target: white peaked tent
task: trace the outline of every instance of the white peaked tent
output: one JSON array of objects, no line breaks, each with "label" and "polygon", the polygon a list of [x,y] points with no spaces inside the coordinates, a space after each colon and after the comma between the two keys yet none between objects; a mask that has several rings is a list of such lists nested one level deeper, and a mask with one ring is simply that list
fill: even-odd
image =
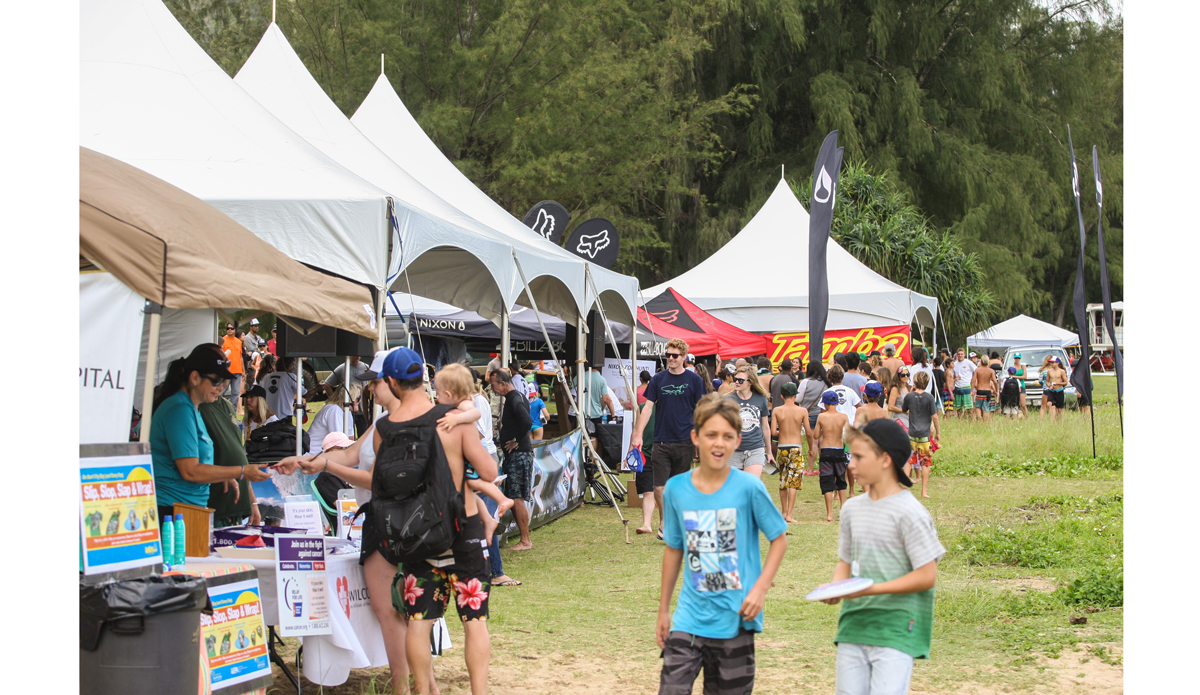
[{"label": "white peaked tent", "polygon": [[[352,123],[390,158],[404,166],[435,194],[507,238],[516,246],[518,242],[530,245],[553,257],[581,261],[578,257],[548,242],[523,224],[476,186],[449,161],[422,129],[406,108],[385,76],[381,74],[370,92],[351,119]],[[632,326],[636,315],[637,279],[585,262],[605,310],[611,320]],[[575,293],[585,286],[582,264],[574,277],[542,277],[535,281],[522,260],[522,265],[532,288],[541,292],[541,286],[561,282]],[[542,305],[539,298],[538,310],[556,315],[573,324],[576,319]],[[595,301],[589,288],[587,292],[588,301],[580,303],[580,315],[585,314]]]},{"label": "white peaked tent", "polygon": [[983,330],[967,338],[967,346],[984,348],[1003,347],[1023,347],[1047,345],[1066,347],[1079,344],[1079,335],[1048,323],[1022,314]]},{"label": "white peaked tent", "polygon": [[80,144],[140,168],[213,205],[295,260],[377,287],[385,286],[388,264],[388,194],[341,167],[300,138],[249,96],[196,43],[160,0],[90,0],[80,5]]},{"label": "white peaked tent", "polygon": [[504,237],[437,196],[381,151],[352,124],[315,81],[276,24],[271,24],[256,48],[235,77],[235,82],[280,120],[333,160],[394,196],[395,201],[423,212],[427,218],[414,225],[412,212],[408,221],[401,221],[402,265],[407,274],[392,280],[395,288],[462,306],[490,318],[501,315],[503,307],[512,307],[525,289],[512,261],[514,249],[531,283],[539,277],[579,278],[571,287],[560,283],[533,283],[538,304],[574,318],[583,302],[582,259],[556,257],[529,243]]},{"label": "white peaked tent", "polygon": [[[747,331],[760,333],[808,331],[808,243],[809,215],[783,178],[754,218],[717,252],[686,273],[644,292],[647,298],[656,297],[670,287],[712,315]],[[906,325],[915,320],[923,327],[934,327],[938,304],[937,299],[909,290],[877,274],[831,239],[827,248],[829,303],[827,330]],[[743,259],[752,259],[751,266]]]}]

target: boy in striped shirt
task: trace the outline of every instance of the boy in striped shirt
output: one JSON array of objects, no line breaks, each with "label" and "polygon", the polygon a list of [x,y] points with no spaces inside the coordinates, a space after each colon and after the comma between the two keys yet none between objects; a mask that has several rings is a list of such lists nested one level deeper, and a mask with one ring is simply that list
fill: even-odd
[{"label": "boy in striped shirt", "polygon": [[[869,588],[845,597],[837,633],[837,695],[901,695],[908,692],[915,658],[928,658],[930,650],[937,561],[945,554],[928,511],[907,489],[913,484],[902,468],[912,454],[908,436],[900,425],[887,418],[868,421],[861,429],[846,428],[851,456],[849,468],[870,492],[847,501],[841,511],[838,555],[833,582],[853,577],[868,577],[876,582]],[[844,599],[828,599],[824,602],[832,606]]]}]

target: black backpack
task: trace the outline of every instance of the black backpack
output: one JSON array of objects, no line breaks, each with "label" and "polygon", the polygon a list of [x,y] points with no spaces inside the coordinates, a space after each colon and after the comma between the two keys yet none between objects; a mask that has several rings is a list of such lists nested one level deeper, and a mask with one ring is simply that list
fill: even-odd
[{"label": "black backpack", "polygon": [[[248,461],[252,463],[274,462],[296,454],[296,427],[292,418],[284,418],[256,428],[247,437],[245,448]],[[309,432],[302,430],[302,453],[308,453],[310,446]]]},{"label": "black backpack", "polygon": [[438,556],[449,550],[461,530],[466,517],[462,487],[456,488],[436,427],[437,421],[454,406],[437,405],[422,417],[402,423],[394,423],[382,418],[376,426],[382,440],[374,468],[369,514],[380,541],[380,552],[387,561],[394,564],[419,561]]},{"label": "black backpack", "polygon": [[1013,376],[1008,376],[1001,387],[1000,398],[1002,406],[1013,407],[1018,405],[1020,393],[1020,385],[1017,377]]}]

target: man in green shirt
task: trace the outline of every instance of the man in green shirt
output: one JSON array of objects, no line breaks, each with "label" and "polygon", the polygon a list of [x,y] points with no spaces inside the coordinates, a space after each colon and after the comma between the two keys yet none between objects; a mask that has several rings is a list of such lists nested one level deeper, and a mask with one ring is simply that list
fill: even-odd
[{"label": "man in green shirt", "polygon": [[872,579],[874,584],[859,592],[823,601],[832,606],[845,598],[835,639],[837,646],[837,692],[851,694],[883,693],[900,695],[908,692],[915,658],[928,658],[930,652],[937,562],[945,554],[928,510],[907,490],[913,484],[902,468],[911,455],[909,437],[900,425],[891,419],[881,418],[867,422],[862,429],[848,428],[846,436],[851,454],[849,469],[870,492],[847,501],[841,509],[838,561],[833,578],[834,583],[854,577]]},{"label": "man in green shirt", "polygon": [[[214,465],[240,467],[248,464],[241,432],[235,421],[234,407],[225,399],[218,399],[214,402],[202,403],[198,409],[214,445]],[[247,516],[251,525],[262,524],[252,487],[247,479],[211,484],[207,507],[214,509],[213,520],[215,528],[240,525]]]}]

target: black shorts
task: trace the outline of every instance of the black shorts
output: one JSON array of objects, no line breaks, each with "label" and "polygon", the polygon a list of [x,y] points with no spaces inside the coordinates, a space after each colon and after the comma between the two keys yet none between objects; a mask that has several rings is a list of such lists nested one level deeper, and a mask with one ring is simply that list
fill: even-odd
[{"label": "black shorts", "polygon": [[695,447],[690,440],[675,442],[655,442],[653,453],[653,481],[655,487],[664,487],[668,478],[690,471],[695,455]]},{"label": "black shorts", "polygon": [[502,492],[508,498],[514,500],[520,499],[528,501],[532,500],[531,494],[533,473],[534,455],[532,451],[528,452],[513,451],[504,453],[503,473],[507,476],[502,482]]},{"label": "black shorts", "polygon": [[1049,404],[1055,408],[1062,409],[1065,407],[1065,391],[1054,391],[1046,390],[1043,394]]},{"label": "black shorts", "polygon": [[369,509],[370,501],[360,509],[364,510],[362,520],[362,527],[361,548],[359,564],[364,565],[366,560],[373,554],[381,549],[378,536]]},{"label": "black shorts", "polygon": [[847,489],[846,475],[847,463],[845,450],[840,448],[821,448],[819,455],[819,481],[822,494],[834,492]]},{"label": "black shorts", "polygon": [[715,639],[696,636],[680,631],[670,631],[662,653],[663,665],[660,677],[659,695],[691,695],[695,681],[702,668],[704,672],[703,692],[707,695],[749,695],[753,690],[755,671],[754,633],[741,628],[738,635],[728,639]]},{"label": "black shorts", "polygon": [[452,594],[455,598],[458,615],[463,622],[488,619],[491,568],[484,554],[484,530],[479,515],[469,516],[462,531],[452,546],[452,563],[437,568],[431,562],[437,559],[402,564],[393,582],[393,606],[412,620],[434,620],[443,617]]},{"label": "black shorts", "polygon": [[635,475],[635,487],[637,495],[641,495],[649,492],[653,492],[654,484],[654,473],[652,463],[652,452],[642,451],[645,459],[644,463],[643,470]]}]

